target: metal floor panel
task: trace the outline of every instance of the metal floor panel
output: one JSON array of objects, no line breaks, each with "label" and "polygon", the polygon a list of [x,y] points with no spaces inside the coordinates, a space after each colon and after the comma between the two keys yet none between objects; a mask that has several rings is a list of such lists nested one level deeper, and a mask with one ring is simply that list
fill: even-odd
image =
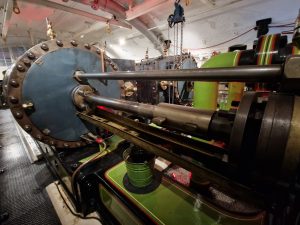
[{"label": "metal floor panel", "polygon": [[5,169],[4,173],[0,175],[0,212],[8,211],[9,215],[9,219],[1,224],[6,225],[61,225],[45,189],[46,186],[53,182],[53,178],[44,163],[35,164],[31,164],[26,154],[15,126],[10,111],[6,110],[0,110],[0,147],[0,169]]}]

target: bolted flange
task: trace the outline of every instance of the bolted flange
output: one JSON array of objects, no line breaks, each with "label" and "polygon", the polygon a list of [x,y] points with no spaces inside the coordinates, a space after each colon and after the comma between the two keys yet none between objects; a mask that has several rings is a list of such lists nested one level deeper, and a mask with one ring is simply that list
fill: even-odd
[{"label": "bolted flange", "polygon": [[[72,47],[77,47],[75,51],[85,50],[83,54],[90,54],[94,57],[101,58],[99,57],[102,53],[102,50],[87,44],[77,44],[76,40],[63,42],[60,40],[50,40],[37,45],[25,53],[25,55],[16,61],[16,65],[11,72],[8,81],[7,92],[6,94],[9,105],[14,116],[17,121],[24,130],[29,133],[35,138],[40,141],[46,142],[53,146],[63,148],[76,148],[84,146],[88,143],[83,140],[78,139],[73,141],[66,140],[62,138],[56,138],[54,134],[56,131],[51,128],[51,133],[47,125],[41,128],[31,119],[31,114],[35,112],[38,103],[30,98],[24,98],[23,91],[24,80],[29,79],[28,73],[38,65],[44,65],[45,61],[45,55],[49,55],[54,52],[63,48],[72,49]],[[82,110],[87,110],[87,107],[82,104],[77,104],[77,110],[82,106]],[[106,62],[111,60],[103,52],[103,56]],[[83,92],[95,91],[94,89],[90,90],[84,88]],[[80,102],[79,92],[76,100]],[[87,53],[86,49],[94,51]],[[39,62],[33,62],[39,58]],[[98,57],[94,55],[98,53]],[[111,66],[111,71],[113,66],[109,65],[107,66]],[[26,101],[30,99],[30,103]]]}]

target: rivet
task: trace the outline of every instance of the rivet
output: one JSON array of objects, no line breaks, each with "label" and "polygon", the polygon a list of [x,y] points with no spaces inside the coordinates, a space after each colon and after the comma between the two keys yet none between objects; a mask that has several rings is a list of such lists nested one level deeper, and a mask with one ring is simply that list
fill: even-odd
[{"label": "rivet", "polygon": [[25,70],[25,68],[20,64],[17,65],[17,70],[21,72],[24,72]]},{"label": "rivet", "polygon": [[48,45],[44,43],[41,45],[41,49],[45,51],[48,51],[49,49]]},{"label": "rivet", "polygon": [[78,46],[77,42],[74,40],[72,40],[71,43],[74,47]]},{"label": "rivet", "polygon": [[30,125],[26,124],[24,127],[24,130],[28,132],[30,132],[32,129]]},{"label": "rivet", "polygon": [[63,47],[63,42],[60,40],[56,40],[56,44],[60,47]]},{"label": "rivet", "polygon": [[9,99],[12,104],[17,104],[19,102],[18,98],[17,98],[14,96],[10,96]]},{"label": "rivet", "polygon": [[13,79],[10,80],[10,85],[14,87],[18,87],[19,85],[17,81]]},{"label": "rivet", "polygon": [[28,52],[27,55],[28,58],[32,60],[35,59],[35,55],[31,52]]},{"label": "rivet", "polygon": [[14,114],[17,119],[22,119],[23,117],[23,113],[20,111],[16,111]]},{"label": "rivet", "polygon": [[84,44],[84,47],[89,50],[91,47],[89,44]]},{"label": "rivet", "polygon": [[36,136],[36,137],[38,140],[42,140],[42,136],[39,134],[37,135]]},{"label": "rivet", "polygon": [[97,47],[96,52],[97,54],[101,54],[101,50],[98,48]]},{"label": "rivet", "polygon": [[31,63],[29,59],[27,58],[25,58],[22,60],[24,64],[28,67],[32,66],[31,65]]},{"label": "rivet", "polygon": [[63,145],[66,149],[67,147],[68,149],[69,145],[68,143],[64,143]]}]

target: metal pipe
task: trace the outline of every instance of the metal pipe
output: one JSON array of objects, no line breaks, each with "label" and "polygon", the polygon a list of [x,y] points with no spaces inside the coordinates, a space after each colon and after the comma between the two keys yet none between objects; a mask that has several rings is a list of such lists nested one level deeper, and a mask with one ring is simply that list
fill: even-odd
[{"label": "metal pipe", "polygon": [[86,94],[84,97],[88,103],[96,104],[119,110],[128,112],[151,118],[154,123],[168,127],[174,128],[178,130],[185,131],[189,133],[197,134],[197,136],[205,136],[208,132],[210,123],[214,113],[214,111],[206,110],[201,110],[190,107],[184,106],[161,103],[157,105],[151,105],[140,103],[122,100],[103,97],[93,94]]},{"label": "metal pipe", "polygon": [[126,71],[116,72],[94,73],[88,73],[77,75],[76,78],[81,79],[115,80],[166,80],[170,81],[174,80],[215,81],[226,81],[249,82],[275,82],[281,79],[283,72],[282,65],[268,65],[266,66],[245,66],[217,68],[204,68],[196,69],[174,70],[163,70],[141,71]]}]

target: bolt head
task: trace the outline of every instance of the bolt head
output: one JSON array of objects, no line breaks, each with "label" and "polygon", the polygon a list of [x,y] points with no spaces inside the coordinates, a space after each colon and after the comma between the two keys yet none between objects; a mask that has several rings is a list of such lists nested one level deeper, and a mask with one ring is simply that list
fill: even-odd
[{"label": "bolt head", "polygon": [[35,58],[35,56],[32,52],[28,52],[27,55],[28,58],[32,60],[36,59]]},{"label": "bolt head", "polygon": [[48,51],[49,49],[48,45],[44,43],[41,45],[41,49],[45,51]]},{"label": "bolt head", "polygon": [[22,119],[23,117],[23,113],[20,111],[16,111],[14,114],[17,119]]},{"label": "bolt head", "polygon": [[18,87],[19,85],[19,84],[15,79],[11,79],[10,81],[10,85],[13,87]]},{"label": "bolt head", "polygon": [[50,130],[47,128],[46,127],[43,131],[43,132],[45,135],[49,135],[50,134]]},{"label": "bolt head", "polygon": [[21,72],[24,72],[25,70],[24,66],[20,64],[17,64],[17,70]]},{"label": "bolt head", "polygon": [[24,127],[24,129],[25,131],[30,132],[32,129],[33,128],[29,125],[27,123]]},{"label": "bolt head", "polygon": [[24,64],[28,67],[32,66],[31,65],[31,63],[29,59],[27,58],[25,58],[22,60]]},{"label": "bolt head", "polygon": [[72,40],[71,43],[74,47],[77,47],[78,45],[78,43],[74,40]]},{"label": "bolt head", "polygon": [[39,140],[42,140],[42,135],[38,134],[37,136],[36,134],[36,138]]},{"label": "bolt head", "polygon": [[63,42],[60,40],[56,40],[56,44],[60,47],[63,47]]},{"label": "bolt head", "polygon": [[63,145],[66,149],[67,147],[68,149],[69,145],[68,143],[64,143]]},{"label": "bolt head", "polygon": [[10,95],[9,100],[12,104],[17,104],[19,102],[18,98],[15,97],[15,96],[11,96]]}]

